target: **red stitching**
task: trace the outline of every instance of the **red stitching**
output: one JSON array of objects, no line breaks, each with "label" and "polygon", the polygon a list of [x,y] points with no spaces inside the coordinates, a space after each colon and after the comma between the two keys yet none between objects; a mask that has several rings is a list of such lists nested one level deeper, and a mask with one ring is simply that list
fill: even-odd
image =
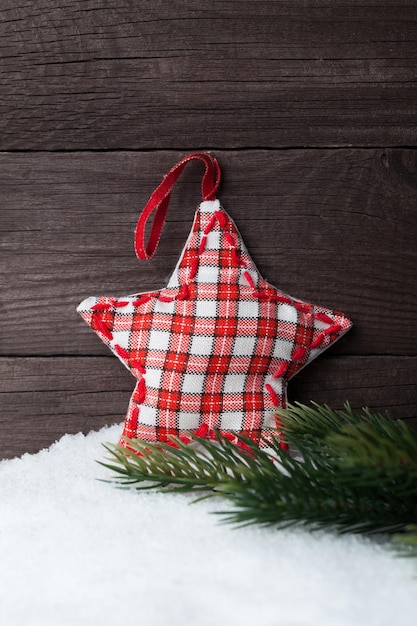
[{"label": "red stitching", "polygon": [[204,235],[208,235],[210,233],[214,226],[216,221],[216,218],[215,213],[206,227],[204,231]]},{"label": "red stitching", "polygon": [[215,211],[214,214],[217,220],[218,220],[219,225],[223,230],[227,224],[227,216],[221,211]]},{"label": "red stitching", "polygon": [[238,265],[244,266],[245,268],[246,264],[246,263],[240,259],[240,256],[237,250],[236,246],[235,241],[231,233],[225,232],[224,234],[224,238],[227,243],[231,246],[232,261]]},{"label": "red stitching", "polygon": [[294,301],[294,305],[296,309],[302,311],[302,312],[306,312],[310,311],[311,307],[311,305],[304,303],[296,301],[295,303]]},{"label": "red stitching", "polygon": [[240,258],[236,248],[232,248],[231,250],[232,262],[237,265],[240,265]]},{"label": "red stitching", "polygon": [[323,331],[325,335],[336,333],[340,332],[341,328],[341,325],[339,324],[333,324],[333,325],[329,327]]},{"label": "red stitching", "polygon": [[136,300],[132,303],[134,307],[135,306],[139,306],[148,302],[152,299],[151,298],[150,296],[144,296]]},{"label": "red stitching", "polygon": [[[250,456],[254,456],[254,450],[244,442],[238,439],[236,435],[227,431],[220,430],[219,434],[232,443],[243,450],[248,452]],[[194,433],[195,437],[206,439],[216,440],[216,430],[209,428],[208,424],[202,423],[198,429]],[[187,435],[179,435],[178,439],[182,442],[187,445],[193,442],[193,439]],[[179,445],[174,440],[168,440],[166,443],[170,446],[178,449]]]},{"label": "red stitching", "polygon": [[255,284],[253,279],[247,270],[243,274],[244,278],[245,278],[252,289],[255,289]]},{"label": "red stitching", "polygon": [[258,290],[260,291],[254,291],[253,296],[260,299],[264,300],[268,300],[278,302],[289,304],[292,304],[293,302],[289,297],[281,295],[276,294],[272,294],[262,290]]},{"label": "red stitching", "polygon": [[[333,334],[335,333],[339,333],[341,329],[342,328],[340,324],[332,324],[331,326],[319,333],[319,334],[314,341],[310,344],[310,348],[313,349],[321,345],[327,335]],[[325,320],[320,320],[323,321]]]},{"label": "red stitching", "polygon": [[[271,300],[272,298],[272,296],[266,292],[264,291],[254,291],[252,295],[254,295],[252,296],[261,300]],[[247,273],[246,271],[245,274]]]},{"label": "red stitching", "polygon": [[279,406],[279,399],[277,394],[270,384],[266,384],[265,387],[266,390],[270,396],[272,402],[274,406]]},{"label": "red stitching", "polygon": [[113,339],[113,335],[111,332],[104,324],[99,318],[95,318],[94,323],[95,328],[101,332],[106,338],[110,340]]},{"label": "red stitching", "polygon": [[123,359],[127,360],[129,359],[129,355],[128,351],[118,344],[114,344],[114,349],[118,355],[119,356]]},{"label": "red stitching", "polygon": [[326,314],[327,313],[321,312],[316,312],[318,313],[314,313],[314,317],[320,321],[321,321],[328,324],[333,324],[334,322],[335,321]]},{"label": "red stitching", "polygon": [[130,361],[129,364],[132,368],[137,369],[141,374],[145,374],[146,373],[146,369],[145,368],[139,360],[134,359]]},{"label": "red stitching", "polygon": [[198,259],[194,259],[191,264],[190,267],[189,276],[189,280],[193,280],[196,275],[198,268],[199,263]]},{"label": "red stitching", "polygon": [[220,431],[222,436],[226,439],[232,443],[237,444],[238,444],[238,439],[236,435],[232,433],[225,431]]},{"label": "red stitching", "polygon": [[196,437],[205,438],[206,438],[209,433],[209,427],[206,423],[202,423],[198,429],[194,433]]},{"label": "red stitching", "polygon": [[104,304],[97,303],[90,308],[91,311],[106,311],[112,308],[113,305],[110,303],[102,303]]},{"label": "red stitching", "polygon": [[180,301],[189,299],[190,295],[190,293],[189,288],[187,284],[184,284],[181,288],[176,298],[176,299]]},{"label": "red stitching", "polygon": [[164,302],[168,303],[173,302],[175,298],[174,297],[159,295],[157,299],[162,302]]},{"label": "red stitching", "polygon": [[294,351],[292,356],[292,360],[294,361],[298,361],[302,360],[305,356],[307,352],[307,348],[303,346],[298,346]]},{"label": "red stitching", "polygon": [[141,378],[138,383],[137,388],[137,393],[136,395],[137,401],[140,405],[144,402],[146,394],[146,386],[145,379]]},{"label": "red stitching", "polygon": [[294,301],[290,298],[286,296],[282,295],[274,294],[271,299],[274,301],[283,303],[288,304],[292,304],[293,302]]},{"label": "red stitching", "polygon": [[201,254],[204,252],[206,245],[207,241],[207,237],[205,236],[203,236],[199,247],[198,253]]},{"label": "red stitching", "polygon": [[224,232],[224,238],[231,246],[235,247],[235,243],[234,239],[230,233],[226,232],[225,234]]},{"label": "red stitching", "polygon": [[283,374],[287,371],[288,367],[288,363],[282,363],[278,369],[273,375],[272,377],[273,379],[277,379],[283,376]]},{"label": "red stitching", "polygon": [[325,337],[324,331],[323,333],[322,331],[310,345],[310,348],[313,349],[319,346],[323,341]]},{"label": "red stitching", "polygon": [[122,301],[118,302],[115,302],[113,306],[116,308],[120,308],[125,306],[129,304],[129,301]]},{"label": "red stitching", "polygon": [[[131,432],[133,437],[134,437],[136,429],[137,429],[138,421],[139,410],[138,406],[135,406],[132,411],[131,414],[130,418],[128,421],[126,429],[129,432]],[[128,435],[125,435],[131,438],[133,438]]]}]

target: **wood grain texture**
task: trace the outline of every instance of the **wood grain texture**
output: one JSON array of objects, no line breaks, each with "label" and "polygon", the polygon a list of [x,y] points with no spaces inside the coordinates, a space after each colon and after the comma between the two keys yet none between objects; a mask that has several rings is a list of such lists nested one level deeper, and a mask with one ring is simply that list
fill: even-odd
[{"label": "wood grain texture", "polygon": [[[271,282],[296,297],[344,311],[354,321],[354,329],[333,348],[338,354],[417,354],[417,334],[415,326],[417,267],[417,187],[416,150],[293,150],[289,152],[271,151],[216,152],[225,172],[220,197],[225,208],[235,220],[261,273]],[[0,355],[107,355],[107,349],[75,313],[76,304],[89,295],[122,295],[163,287],[175,265],[191,226],[194,210],[199,201],[200,165],[190,165],[174,192],[162,241],[152,262],[139,262],[134,255],[132,234],[141,208],[166,171],[181,157],[182,153],[162,152],[154,153],[0,155],[0,191],[2,200],[0,281],[2,285],[0,339]]]},{"label": "wood grain texture", "polygon": [[[26,451],[35,452],[41,448],[49,445],[65,433],[85,432],[122,421],[134,386],[134,379],[118,361],[111,357],[69,357],[53,358],[38,357],[34,358],[0,358],[0,377],[7,392],[0,393],[1,410],[0,417],[1,438],[0,443],[0,457],[9,458]],[[417,425],[417,420],[411,419],[416,415],[417,405],[416,383],[417,375],[417,357],[336,357],[332,358],[319,358],[313,366],[305,368],[289,385],[290,399],[296,396],[299,401],[307,402],[313,397],[318,402],[326,402],[335,408],[341,408],[347,397],[354,408],[360,408],[365,402],[376,411],[388,409],[394,417],[405,419],[413,425]],[[372,390],[362,376],[365,370],[372,381]]]},{"label": "wood grain texture", "polygon": [[415,3],[378,0],[369,5],[361,0],[267,1],[188,0],[174,3],[161,0],[34,0],[25,3],[3,0],[0,9],[0,150],[167,149],[305,146],[397,146],[415,144],[417,28],[417,8]]},{"label": "wood grain texture", "polygon": [[354,329],[323,357],[292,381],[290,399],[314,400],[340,407],[347,398],[355,406],[369,404],[416,423],[417,393],[415,309],[417,305],[417,180],[416,121],[417,7],[415,2],[347,0],[186,0],[178,4],[161,0],[32,0],[28,2],[2,0],[0,8],[0,237],[0,457],[36,451],[67,432],[85,431],[122,419],[133,385],[131,377],[77,315],[74,308],[87,295],[120,295],[162,287],[173,269],[190,229],[193,212],[199,200],[200,168],[190,165],[175,192],[157,257],[149,263],[138,263],[133,252],[133,231],[139,214],[151,192],[173,164],[189,150],[213,148],[223,167],[222,204],[235,220],[260,271],[268,280],[296,297],[344,311],[354,321]]}]

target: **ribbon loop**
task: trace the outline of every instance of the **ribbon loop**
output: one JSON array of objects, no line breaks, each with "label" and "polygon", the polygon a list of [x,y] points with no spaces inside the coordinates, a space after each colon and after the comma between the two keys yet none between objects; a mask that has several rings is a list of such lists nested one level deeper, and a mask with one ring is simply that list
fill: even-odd
[{"label": "ribbon loop", "polygon": [[[172,189],[187,163],[193,160],[199,160],[203,162],[205,166],[205,171],[202,180],[201,187],[202,201],[216,200],[216,192],[219,186],[221,174],[219,163],[213,156],[205,152],[198,152],[189,154],[176,164],[166,175],[150,197],[138,220],[135,232],[135,248],[136,254],[139,259],[150,259],[154,254],[160,239],[168,208]],[[147,244],[145,241],[145,232],[147,223],[154,212],[153,220]]]}]

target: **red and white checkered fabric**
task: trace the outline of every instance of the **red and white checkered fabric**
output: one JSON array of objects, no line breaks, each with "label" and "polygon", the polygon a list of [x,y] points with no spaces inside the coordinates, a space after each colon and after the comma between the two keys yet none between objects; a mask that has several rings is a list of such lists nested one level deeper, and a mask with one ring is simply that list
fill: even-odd
[{"label": "red and white checkered fabric", "polygon": [[182,435],[187,431],[198,431],[202,424],[208,425],[205,430],[238,431],[258,442],[276,428],[276,409],[285,406],[287,381],[335,341],[351,327],[351,322],[342,313],[302,302],[275,288],[262,278],[251,258],[234,223],[216,200],[202,202],[196,212],[193,226],[185,247],[166,288],[148,293],[138,293],[117,299],[112,297],[91,297],[81,303],[78,310],[83,318],[113,351],[138,381],[129,404],[123,434],[126,438],[140,438],[151,442],[168,440],[171,435]]}]

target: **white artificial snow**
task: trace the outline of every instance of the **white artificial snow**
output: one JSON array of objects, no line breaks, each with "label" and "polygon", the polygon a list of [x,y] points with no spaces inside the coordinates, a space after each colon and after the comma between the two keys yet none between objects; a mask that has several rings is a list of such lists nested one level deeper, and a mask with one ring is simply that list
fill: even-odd
[{"label": "white artificial snow", "polygon": [[137,626],[400,626],[413,624],[417,613],[417,566],[415,561],[397,558],[384,546],[365,538],[289,529],[284,531],[254,527],[237,530],[225,525],[212,513],[225,505],[222,500],[211,500],[191,505],[192,496],[165,493],[125,491],[95,479],[111,475],[94,461],[105,458],[101,442],[117,441],[122,427],[116,426],[87,435],[65,436],[48,450],[0,463],[0,625],[5,626]]}]

